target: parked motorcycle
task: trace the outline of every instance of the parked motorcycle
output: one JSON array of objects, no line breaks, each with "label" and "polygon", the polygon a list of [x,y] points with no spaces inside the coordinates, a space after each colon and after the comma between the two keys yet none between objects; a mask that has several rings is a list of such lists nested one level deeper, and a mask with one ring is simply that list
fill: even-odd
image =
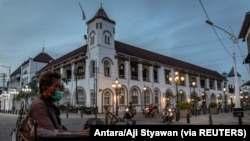
[{"label": "parked motorcycle", "polygon": [[167,108],[163,110],[162,115],[163,122],[168,122],[166,123],[170,124],[174,118],[174,113],[173,109],[169,108]]}]

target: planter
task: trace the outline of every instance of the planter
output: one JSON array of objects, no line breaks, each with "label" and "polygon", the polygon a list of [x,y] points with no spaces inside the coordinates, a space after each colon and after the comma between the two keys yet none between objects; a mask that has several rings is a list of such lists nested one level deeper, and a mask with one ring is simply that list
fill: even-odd
[{"label": "planter", "polygon": [[218,114],[219,113],[219,109],[217,107],[215,108],[210,108],[210,113],[213,114]]},{"label": "planter", "polygon": [[187,118],[187,117],[188,112],[190,117],[192,115],[189,113],[189,109],[180,109],[180,118]]}]

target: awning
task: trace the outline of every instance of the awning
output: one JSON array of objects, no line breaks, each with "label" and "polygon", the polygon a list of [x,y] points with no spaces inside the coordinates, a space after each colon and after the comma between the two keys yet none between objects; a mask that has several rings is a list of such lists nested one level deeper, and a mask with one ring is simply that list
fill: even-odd
[{"label": "awning", "polygon": [[248,54],[243,63],[243,64],[250,63],[250,53],[248,53]]}]

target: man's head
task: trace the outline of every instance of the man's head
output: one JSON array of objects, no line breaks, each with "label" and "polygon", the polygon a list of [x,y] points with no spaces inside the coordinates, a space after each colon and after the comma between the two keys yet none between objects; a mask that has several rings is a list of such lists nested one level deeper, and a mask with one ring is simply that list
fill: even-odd
[{"label": "man's head", "polygon": [[39,81],[39,88],[40,94],[44,94],[44,92],[48,91],[50,95],[52,95],[50,94],[56,91],[58,91],[62,89],[61,79],[61,75],[58,73],[56,72],[48,71],[44,73],[43,73],[40,78]]}]

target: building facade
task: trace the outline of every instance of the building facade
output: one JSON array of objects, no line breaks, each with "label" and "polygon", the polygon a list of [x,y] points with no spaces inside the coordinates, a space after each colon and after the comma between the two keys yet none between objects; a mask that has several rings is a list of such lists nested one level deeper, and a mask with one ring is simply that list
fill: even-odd
[{"label": "building facade", "polygon": [[[207,107],[210,101],[218,102],[222,102],[226,97],[223,91],[223,87],[227,87],[226,78],[215,71],[204,68],[172,58],[158,54],[133,46],[115,40],[115,22],[109,18],[101,6],[94,17],[87,22],[87,33],[85,37],[87,44],[55,60],[42,69],[41,72],[52,70],[61,73],[68,83],[64,83],[65,89],[63,100],[58,104],[69,105],[98,106],[98,113],[105,112],[104,107],[109,107],[110,111],[115,111],[118,105],[119,111],[123,111],[130,101],[136,106],[138,111],[142,110],[144,106],[152,103],[156,105],[161,109],[165,106],[167,102],[171,103],[175,108],[178,96],[178,101],[187,101],[191,102],[197,100],[197,106],[200,106],[203,102]],[[121,85],[120,89],[115,89],[111,86],[117,79]],[[175,76],[175,72],[179,72],[178,76]],[[184,78],[183,82],[181,79],[176,80],[178,78]]]},{"label": "building facade", "polygon": [[[168,102],[174,107],[181,101],[187,101],[194,104],[198,108],[202,106],[208,107],[210,102],[215,102],[223,105],[231,102],[229,88],[227,77],[215,71],[176,59],[156,53],[115,40],[115,21],[111,20],[101,6],[97,11],[93,18],[86,22],[87,26],[87,32],[85,36],[86,45],[76,49],[54,60],[46,61],[34,71],[31,71],[32,67],[30,63],[22,64],[20,72],[12,76],[10,83],[11,88],[17,87],[20,89],[31,81],[31,73],[33,77],[36,71],[37,75],[49,70],[56,71],[62,75],[64,88],[63,99],[56,104],[67,106],[67,105],[93,107],[98,107],[98,113],[104,113],[107,106],[111,112],[117,111],[124,111],[126,106],[131,102],[135,105],[138,111],[142,111],[145,106],[152,103],[163,109]],[[17,110],[20,107],[20,103],[16,103]],[[117,79],[120,85],[114,85]],[[27,75],[24,73],[27,68]],[[29,98],[30,103],[33,98]],[[14,77],[20,78],[14,80]],[[114,88],[113,86],[120,86]]]}]

